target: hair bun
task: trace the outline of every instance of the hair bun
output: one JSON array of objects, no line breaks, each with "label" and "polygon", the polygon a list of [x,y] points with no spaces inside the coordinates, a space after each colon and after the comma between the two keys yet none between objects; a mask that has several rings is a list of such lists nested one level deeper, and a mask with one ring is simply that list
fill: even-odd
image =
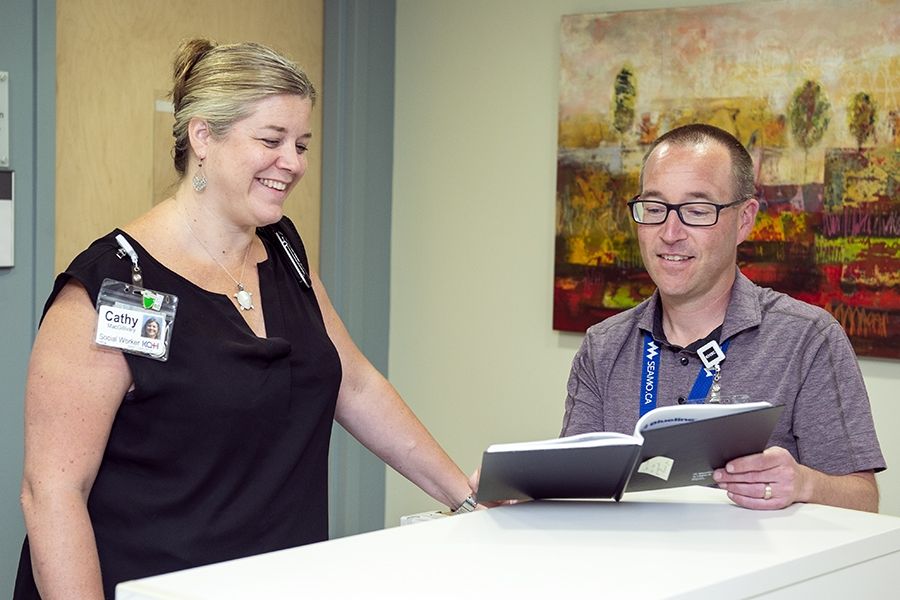
[{"label": "hair bun", "polygon": [[211,50],[215,47],[215,43],[207,39],[199,38],[195,38],[184,41],[177,50],[174,62],[174,66],[172,96],[173,104],[177,110],[178,107],[184,94],[185,84],[194,66]]}]

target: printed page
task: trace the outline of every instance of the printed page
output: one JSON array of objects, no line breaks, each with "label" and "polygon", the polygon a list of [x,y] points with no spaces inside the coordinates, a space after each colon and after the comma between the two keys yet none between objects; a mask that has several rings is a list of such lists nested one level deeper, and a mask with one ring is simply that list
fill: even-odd
[{"label": "printed page", "polygon": [[731,414],[737,414],[763,409],[771,406],[770,402],[754,402],[739,404],[690,404],[662,407],[652,410],[638,420],[635,430],[635,435],[639,436],[643,432],[685,423],[693,422]]},{"label": "printed page", "polygon": [[615,432],[592,432],[576,435],[539,441],[506,443],[490,445],[485,452],[490,453],[540,450],[544,449],[549,450],[555,449],[608,446],[615,445],[634,445],[637,440],[632,436]]}]

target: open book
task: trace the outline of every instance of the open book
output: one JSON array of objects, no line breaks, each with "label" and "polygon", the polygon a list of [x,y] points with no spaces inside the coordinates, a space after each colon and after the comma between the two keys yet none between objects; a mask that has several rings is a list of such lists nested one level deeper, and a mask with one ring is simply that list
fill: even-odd
[{"label": "open book", "polygon": [[636,491],[695,485],[712,485],[712,470],[723,467],[729,460],[763,451],[783,408],[766,402],[741,404],[695,404],[661,407],[647,413],[638,420],[633,435],[610,432],[595,432],[542,441],[491,445],[483,454],[478,499],[483,502],[513,499],[567,498],[612,498],[619,500],[625,491]]}]

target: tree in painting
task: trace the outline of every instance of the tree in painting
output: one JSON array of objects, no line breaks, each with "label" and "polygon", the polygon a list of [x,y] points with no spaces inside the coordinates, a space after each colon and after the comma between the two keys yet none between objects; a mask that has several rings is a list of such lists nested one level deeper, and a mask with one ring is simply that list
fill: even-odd
[{"label": "tree in painting", "polygon": [[627,67],[623,67],[619,72],[616,78],[614,86],[614,117],[613,124],[615,129],[622,137],[622,142],[624,145],[624,135],[632,126],[635,114],[636,89],[634,73]]},{"label": "tree in painting", "polygon": [[850,100],[847,111],[848,125],[850,131],[856,140],[860,150],[869,137],[873,135],[875,130],[876,114],[877,107],[875,102],[869,94],[865,92],[858,92]]},{"label": "tree in painting", "polygon": [[[792,133],[799,146],[803,148],[808,163],[808,151],[821,140],[830,122],[830,104],[820,84],[811,80],[807,80],[795,90],[788,108],[789,122]],[[804,180],[807,175],[804,171]]]}]

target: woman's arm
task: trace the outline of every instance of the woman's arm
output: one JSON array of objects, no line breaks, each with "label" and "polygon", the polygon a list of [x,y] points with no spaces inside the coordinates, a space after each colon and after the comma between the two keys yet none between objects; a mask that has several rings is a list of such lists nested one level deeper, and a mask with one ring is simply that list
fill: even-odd
[{"label": "woman's arm", "polygon": [[86,291],[80,284],[71,281],[62,289],[47,313],[39,330],[31,356],[25,394],[25,458],[21,497],[36,584],[44,600],[62,598],[103,599],[103,590],[95,540],[86,505],[87,500],[101,461],[115,414],[124,395],[131,385],[131,373],[121,352],[101,349],[92,342],[97,315]]},{"label": "woman's arm", "polygon": [[433,438],[391,385],[374,367],[356,346],[330,301],[318,275],[313,273],[313,285],[323,316],[327,331],[340,356],[343,375],[337,402],[336,420],[367,448],[434,498],[453,509],[457,509],[472,492],[467,478]]}]

